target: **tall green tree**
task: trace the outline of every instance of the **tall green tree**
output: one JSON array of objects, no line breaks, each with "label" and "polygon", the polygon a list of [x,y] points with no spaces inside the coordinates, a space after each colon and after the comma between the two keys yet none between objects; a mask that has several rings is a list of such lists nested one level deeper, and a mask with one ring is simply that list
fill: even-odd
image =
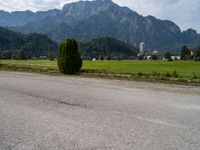
[{"label": "tall green tree", "polygon": [[164,53],[164,58],[170,60],[172,55],[169,51],[168,51]]},{"label": "tall green tree", "polygon": [[26,60],[26,55],[24,50],[21,50],[17,52],[15,59],[18,60]]},{"label": "tall green tree", "polygon": [[58,67],[61,73],[64,74],[75,74],[80,71],[80,70],[82,66],[82,59],[80,58],[80,54],[79,54],[77,41],[74,39],[68,39],[68,40],[60,45],[59,50],[57,64],[58,62]]},{"label": "tall green tree", "polygon": [[48,51],[48,59],[50,60],[54,60],[54,58],[51,52],[52,51]]},{"label": "tall green tree", "polygon": [[181,52],[181,59],[184,60],[189,60],[191,56],[191,52],[190,48],[189,50],[187,46],[183,46]]},{"label": "tall green tree", "polygon": [[195,57],[200,57],[200,46],[196,48],[195,53]]}]

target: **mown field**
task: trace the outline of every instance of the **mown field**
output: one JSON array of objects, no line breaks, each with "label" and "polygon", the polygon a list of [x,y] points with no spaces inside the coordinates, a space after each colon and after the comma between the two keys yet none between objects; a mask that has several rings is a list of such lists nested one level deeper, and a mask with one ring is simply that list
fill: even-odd
[{"label": "mown field", "polygon": [[120,73],[128,73],[133,74],[144,73],[142,74],[155,73],[166,74],[167,72],[172,73],[175,71],[181,75],[184,76],[188,76],[192,77],[194,73],[200,76],[200,62],[188,61],[176,61],[172,62],[164,61],[114,61],[108,62],[110,61],[90,62],[86,61],[85,63],[84,61],[84,69],[96,69],[101,70],[103,69],[107,71],[107,72]]},{"label": "mown field", "polygon": [[[180,76],[189,77],[193,77],[194,75],[198,77],[200,77],[200,62],[190,61],[175,61],[171,62],[165,61],[142,61],[135,60],[131,61],[84,61],[83,64],[83,69],[85,70],[89,70],[104,71],[109,73],[113,73],[134,74],[163,74],[170,73],[170,74],[176,71]],[[41,60],[29,60],[25,61],[11,60],[1,60],[1,63],[4,64],[20,66],[30,66],[34,67],[41,68],[57,69],[57,62],[55,61]]]}]

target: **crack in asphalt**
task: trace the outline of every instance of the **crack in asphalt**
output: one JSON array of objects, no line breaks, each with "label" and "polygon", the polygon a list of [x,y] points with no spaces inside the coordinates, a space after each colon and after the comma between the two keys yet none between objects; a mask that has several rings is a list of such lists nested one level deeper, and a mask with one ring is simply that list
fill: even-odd
[{"label": "crack in asphalt", "polygon": [[60,100],[59,100],[55,98],[50,98],[46,96],[44,96],[33,94],[27,91],[13,90],[12,90],[8,88],[4,89],[4,90],[8,91],[8,90],[12,92],[19,93],[22,95],[24,95],[38,99],[43,99],[43,102],[50,102],[48,101],[54,102],[65,105],[70,106],[76,107],[87,108],[86,104],[80,104],[67,102]]}]

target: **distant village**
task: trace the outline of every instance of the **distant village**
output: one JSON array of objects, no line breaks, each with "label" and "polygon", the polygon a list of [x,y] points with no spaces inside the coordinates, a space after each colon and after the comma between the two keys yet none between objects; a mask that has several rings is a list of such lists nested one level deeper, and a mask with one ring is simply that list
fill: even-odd
[{"label": "distant village", "polygon": [[[145,42],[141,42],[139,46],[139,51],[137,57],[140,60],[172,60],[170,61],[177,60],[181,60],[182,58],[182,56],[180,55],[174,55],[170,52],[166,52],[161,54],[159,51],[160,50],[149,51],[151,50],[146,50],[145,46]],[[189,56],[186,58],[191,60],[194,59],[194,52],[192,50],[188,50],[189,52],[189,54],[184,54]]]},{"label": "distant village", "polygon": [[[132,60],[163,60],[171,61],[180,60],[196,60],[200,61],[200,57],[195,57],[194,53],[195,52],[189,49],[185,46],[185,50],[182,50],[184,49],[184,45],[179,55],[174,55],[172,52],[168,51],[161,52],[158,50],[147,50],[145,44],[145,42],[140,42],[138,52],[136,57],[129,57],[125,59]],[[99,60],[110,60],[102,57],[98,57],[100,58],[95,58],[91,59],[94,61]],[[182,52],[183,51],[185,52]]]}]

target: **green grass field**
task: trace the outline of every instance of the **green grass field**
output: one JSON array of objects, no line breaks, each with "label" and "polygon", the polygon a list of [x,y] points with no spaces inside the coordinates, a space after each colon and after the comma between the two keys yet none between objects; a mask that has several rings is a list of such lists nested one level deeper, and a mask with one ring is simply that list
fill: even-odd
[{"label": "green grass field", "polygon": [[94,62],[90,62],[86,61],[85,63],[84,61],[84,69],[99,69],[99,70],[103,69],[107,71],[107,72],[120,73],[129,73],[133,74],[142,73],[148,73],[157,72],[163,74],[167,73],[165,72],[169,72],[171,73],[175,71],[184,76],[192,76],[193,74],[193,72],[198,75],[200,75],[200,62],[186,61],[177,61],[173,62],[163,61],[113,61],[109,62],[109,61]]},{"label": "green grass field", "polygon": [[[142,73],[144,74],[156,72],[162,74],[166,74],[167,72],[171,73],[175,71],[177,71],[181,76],[188,77],[193,77],[195,72],[195,74],[199,77],[200,77],[200,62],[190,61],[175,61],[171,62],[165,61],[142,61],[135,60],[131,61],[84,61],[83,65],[83,69],[88,70],[96,70],[100,71],[103,70],[109,73],[120,73],[133,74]],[[57,69],[57,62],[55,61],[41,60],[30,60],[26,61],[10,60],[1,60],[2,65],[3,64],[10,64],[19,65],[32,66],[40,68],[46,68]]]}]

